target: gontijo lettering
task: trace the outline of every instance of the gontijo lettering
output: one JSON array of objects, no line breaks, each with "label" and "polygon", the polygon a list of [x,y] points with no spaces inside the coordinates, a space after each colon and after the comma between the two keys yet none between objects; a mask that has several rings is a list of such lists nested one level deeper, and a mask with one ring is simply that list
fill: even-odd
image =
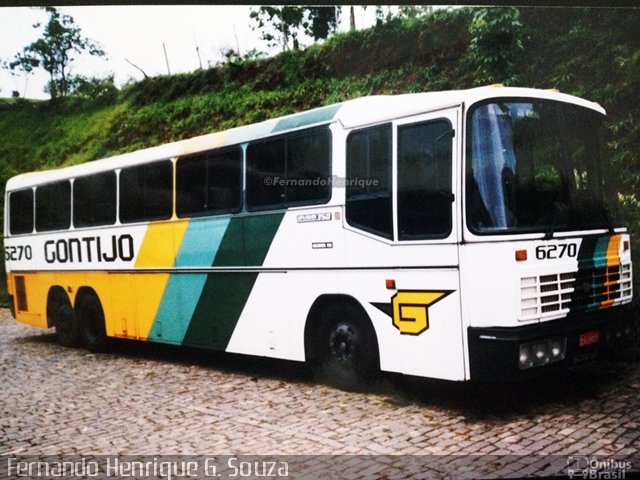
[{"label": "gontijo lettering", "polygon": [[46,263],[68,263],[97,262],[132,261],[135,255],[134,242],[132,235],[127,234],[122,235],[113,235],[106,242],[98,236],[52,240],[46,241],[44,245],[44,252]]}]

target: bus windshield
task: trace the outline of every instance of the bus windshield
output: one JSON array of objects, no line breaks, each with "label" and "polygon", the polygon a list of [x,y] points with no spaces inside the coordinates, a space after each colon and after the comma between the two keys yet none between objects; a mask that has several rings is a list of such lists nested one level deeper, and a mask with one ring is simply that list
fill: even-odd
[{"label": "bus windshield", "polygon": [[470,110],[469,119],[466,182],[467,186],[466,205],[468,227],[476,234],[543,232],[549,237],[558,231],[612,228],[605,199],[602,171],[602,136],[604,115],[589,109],[565,103],[528,99],[485,102]]}]

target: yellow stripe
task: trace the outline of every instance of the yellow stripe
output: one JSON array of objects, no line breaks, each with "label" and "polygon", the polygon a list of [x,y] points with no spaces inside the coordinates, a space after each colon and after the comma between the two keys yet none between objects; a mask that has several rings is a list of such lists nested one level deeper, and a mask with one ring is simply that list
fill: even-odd
[{"label": "yellow stripe", "polygon": [[[43,282],[39,281],[39,276],[29,273],[16,275],[9,273],[7,278],[8,282],[8,289],[10,294],[14,295],[14,304],[16,307],[16,319],[21,322],[40,328],[47,328],[46,307],[48,288],[50,284],[56,280],[54,274],[50,273],[45,274],[47,279]],[[23,277],[26,296],[27,311],[18,310],[15,287],[15,276]]]},{"label": "yellow stripe", "polygon": [[[188,226],[189,222],[183,221],[181,222],[166,222],[149,225],[136,260],[135,268],[168,268],[172,267]],[[143,340],[149,339],[149,334],[162,300],[162,296],[169,280],[169,273],[139,273],[131,275],[130,281],[117,282],[121,289],[135,292],[135,301],[128,306],[136,305],[138,311],[131,316],[136,319],[136,337]],[[120,291],[124,298],[128,296],[126,291]]]},{"label": "yellow stripe", "polygon": [[[622,236],[618,234],[610,237],[606,253],[606,259],[607,263],[605,279],[605,297],[607,296],[607,292],[613,292],[614,288],[613,288],[618,282],[620,273],[619,270],[610,269],[612,267],[616,267],[620,265],[620,260],[619,253],[621,238]],[[603,300],[600,305],[600,309],[609,307],[613,305],[614,299]]]},{"label": "yellow stripe", "polygon": [[186,140],[180,143],[179,155],[187,155],[217,148],[223,146],[227,137],[227,132],[219,132],[205,135]]},{"label": "yellow stripe", "polygon": [[607,266],[617,266],[620,262],[619,253],[621,238],[622,236],[620,234],[611,236],[609,242],[606,255],[607,261]]},{"label": "yellow stripe", "polygon": [[137,257],[135,268],[168,268],[172,267],[184,235],[188,225],[187,221],[172,222],[151,223],[148,227]]},{"label": "yellow stripe", "polygon": [[[84,286],[90,286],[96,293],[103,307],[107,335],[112,336],[144,340],[148,338],[152,326],[169,278],[169,273],[163,273],[69,272],[59,271],[21,274],[24,278],[28,302],[28,311],[17,311],[17,320],[41,328],[47,328],[46,309],[48,292],[51,286],[60,284],[69,294],[71,303],[75,306],[77,291]],[[168,268],[172,267],[188,226],[188,221],[172,221],[148,225],[135,266],[137,268]],[[8,274],[9,292],[14,290],[14,274]]]}]

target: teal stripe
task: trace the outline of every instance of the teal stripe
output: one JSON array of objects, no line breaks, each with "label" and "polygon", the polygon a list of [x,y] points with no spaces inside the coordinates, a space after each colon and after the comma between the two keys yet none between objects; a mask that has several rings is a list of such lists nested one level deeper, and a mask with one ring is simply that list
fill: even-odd
[{"label": "teal stripe", "polygon": [[272,132],[277,124],[277,120],[274,119],[229,130],[226,132],[225,141],[225,145],[232,145],[240,143],[243,143],[255,138],[259,138],[267,136]]},{"label": "teal stripe", "polygon": [[601,243],[601,237],[584,237],[581,243],[578,254],[578,271],[576,274],[576,279],[574,291],[572,294],[571,307],[574,311],[592,308],[587,302],[589,293],[584,290],[584,285],[588,285],[590,290],[593,286],[593,274],[598,248]]},{"label": "teal stripe", "polygon": [[[150,334],[149,339],[173,343],[182,343],[207,278],[207,274],[193,274],[179,273],[171,274],[168,282]],[[208,267],[213,263],[230,221],[229,217],[220,219],[192,220],[189,224],[174,264],[175,267]]]},{"label": "teal stripe", "polygon": [[610,240],[610,236],[605,236],[598,238],[595,249],[594,254],[593,260],[594,264],[594,268],[603,268],[607,266],[606,251],[607,253],[608,245]]},{"label": "teal stripe", "polygon": [[183,239],[181,247],[176,258],[175,267],[207,267],[211,266],[222,241],[224,235],[230,222],[230,218],[212,218],[214,219],[200,220],[197,219],[191,220]]},{"label": "teal stripe", "polygon": [[[606,268],[607,264],[606,254],[610,238],[609,236],[604,236],[597,239],[593,257],[593,269],[601,269]],[[604,285],[602,282],[598,283],[594,281],[592,285],[592,290],[596,291],[600,290]],[[587,307],[587,309],[596,309],[600,307],[600,301],[596,301],[591,303]]]},{"label": "teal stripe", "polygon": [[262,122],[231,129],[224,132],[224,145],[232,145],[244,143],[257,139],[288,130],[317,124],[331,122],[343,104],[341,103],[331,105],[300,113],[294,114],[288,117],[266,120]]},{"label": "teal stripe", "polygon": [[[257,279],[259,273],[239,272],[213,273],[208,275],[183,343],[185,345],[225,350]],[[212,266],[238,265],[238,254],[244,249],[246,257],[242,263],[251,266],[262,266],[283,218],[283,213],[257,214],[253,216],[232,219]],[[255,322],[261,318],[254,318]]]},{"label": "teal stripe", "polygon": [[273,132],[278,132],[290,129],[331,121],[343,104],[339,103],[319,108],[280,119],[273,130]]}]

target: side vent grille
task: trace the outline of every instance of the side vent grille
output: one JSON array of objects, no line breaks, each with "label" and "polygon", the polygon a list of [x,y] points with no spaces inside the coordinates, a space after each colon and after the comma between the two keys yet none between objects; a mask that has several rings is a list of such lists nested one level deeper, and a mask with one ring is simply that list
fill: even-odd
[{"label": "side vent grille", "polygon": [[28,307],[27,298],[25,278],[24,276],[15,276],[15,287],[17,303],[17,307],[18,311],[28,311]]}]

